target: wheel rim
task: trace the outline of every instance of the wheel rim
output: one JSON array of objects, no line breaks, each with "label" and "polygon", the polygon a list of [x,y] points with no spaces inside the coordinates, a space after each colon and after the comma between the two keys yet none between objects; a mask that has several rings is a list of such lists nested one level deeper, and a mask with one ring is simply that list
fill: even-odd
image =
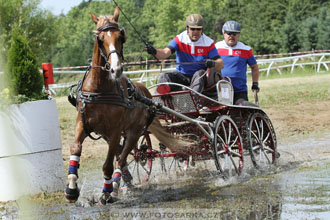
[{"label": "wheel rim", "polygon": [[251,117],[249,121],[248,134],[248,139],[250,154],[253,163],[255,167],[259,169],[263,169],[268,167],[273,164],[275,164],[276,158],[276,143],[274,135],[274,131],[270,125],[270,120],[260,113],[256,113]]},{"label": "wheel rim", "polygon": [[129,172],[133,178],[131,182],[131,184],[135,185],[139,185],[144,183],[150,180],[150,176],[152,168],[152,159],[151,152],[152,150],[150,137],[147,133],[146,135],[142,136],[136,148],[134,148],[134,153],[130,154],[127,164]]},{"label": "wheel rim", "polygon": [[224,115],[217,119],[215,123],[215,135],[213,147],[214,147],[214,155],[216,166],[217,168],[224,177],[227,178],[240,175],[243,167],[243,158],[242,141],[241,136],[237,127],[234,121],[229,117]]}]

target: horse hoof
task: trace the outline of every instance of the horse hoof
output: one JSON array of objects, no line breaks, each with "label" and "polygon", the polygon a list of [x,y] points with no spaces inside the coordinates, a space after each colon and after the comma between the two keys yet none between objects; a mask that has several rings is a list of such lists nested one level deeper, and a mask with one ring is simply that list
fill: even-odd
[{"label": "horse hoof", "polygon": [[112,198],[114,198],[118,197],[118,192],[111,192],[111,194],[110,194]]},{"label": "horse hoof", "polygon": [[122,178],[124,182],[124,183],[129,184],[130,184],[133,179],[133,178],[128,170],[125,170],[126,172],[123,171]]},{"label": "horse hoof", "polygon": [[98,204],[100,205],[98,206],[103,206],[109,203],[113,203],[114,201],[112,197],[109,193],[103,193],[99,200]]},{"label": "horse hoof", "polygon": [[280,158],[280,153],[276,151],[275,155],[277,159]]},{"label": "horse hoof", "polygon": [[72,189],[67,186],[65,190],[65,193],[64,194],[66,198],[67,202],[72,203],[76,202],[78,198],[80,193],[79,194],[79,190],[78,187],[77,187],[73,189]]}]

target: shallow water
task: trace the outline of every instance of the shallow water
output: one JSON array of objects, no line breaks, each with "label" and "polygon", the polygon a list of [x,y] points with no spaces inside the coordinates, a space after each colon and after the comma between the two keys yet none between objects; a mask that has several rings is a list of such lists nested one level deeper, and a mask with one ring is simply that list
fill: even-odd
[{"label": "shallow water", "polygon": [[45,203],[39,201],[31,203],[31,211],[17,212],[20,202],[16,203],[0,204],[1,219],[64,219],[158,219],[162,218],[171,219],[297,219],[330,219],[330,167],[328,138],[323,137],[319,139],[308,139],[298,143],[290,143],[279,147],[281,155],[279,166],[276,170],[265,173],[258,173],[252,168],[248,166],[240,177],[225,181],[213,171],[214,165],[212,161],[200,164],[195,168],[185,172],[180,172],[177,176],[174,171],[171,175],[161,174],[156,165],[153,170],[154,177],[150,183],[130,191],[124,187],[120,195],[120,200],[107,206],[99,207],[96,203],[101,191],[103,182],[101,172],[95,169],[84,174],[82,169],[79,184],[81,191],[81,196],[76,204],[67,204],[60,200],[56,200]]}]

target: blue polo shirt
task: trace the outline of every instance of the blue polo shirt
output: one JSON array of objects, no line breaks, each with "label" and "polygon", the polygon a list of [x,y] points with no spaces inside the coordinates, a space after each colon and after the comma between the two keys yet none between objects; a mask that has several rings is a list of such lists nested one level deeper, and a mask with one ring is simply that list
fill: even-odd
[{"label": "blue polo shirt", "polygon": [[223,76],[227,76],[231,78],[233,87],[235,92],[243,92],[248,91],[247,84],[247,65],[251,66],[258,63],[257,62],[250,47],[241,42],[239,42],[233,47],[227,45],[224,40],[216,43],[215,45],[217,49],[219,54],[224,62],[224,67],[221,71]]},{"label": "blue polo shirt", "polygon": [[[187,32],[185,31],[175,37],[168,45],[169,48],[176,51],[176,63],[189,62],[204,62],[205,59],[210,59],[215,57],[219,57],[218,51],[215,47],[215,44],[213,40],[204,34],[202,34],[198,41],[195,42],[191,41]],[[178,72],[179,72],[185,75],[191,76],[197,71],[201,69],[206,69],[205,64],[182,65],[178,64],[176,68]]]}]

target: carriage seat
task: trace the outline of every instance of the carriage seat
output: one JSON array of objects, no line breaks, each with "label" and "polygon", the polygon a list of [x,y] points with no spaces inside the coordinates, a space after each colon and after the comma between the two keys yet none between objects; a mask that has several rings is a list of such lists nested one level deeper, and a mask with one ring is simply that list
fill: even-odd
[{"label": "carriage seat", "polygon": [[234,92],[233,87],[230,81],[228,81],[223,79],[218,81],[216,86],[217,90],[218,101],[225,104],[232,105],[233,105],[234,96]]},{"label": "carriage seat", "polygon": [[222,103],[230,105],[234,104],[233,103],[233,98],[234,94],[233,87],[231,83],[231,79],[228,77],[222,77],[221,72],[222,71],[218,71],[213,68],[209,69],[207,69],[207,80],[205,88],[203,92],[202,93],[207,96],[211,98],[215,99]]}]

